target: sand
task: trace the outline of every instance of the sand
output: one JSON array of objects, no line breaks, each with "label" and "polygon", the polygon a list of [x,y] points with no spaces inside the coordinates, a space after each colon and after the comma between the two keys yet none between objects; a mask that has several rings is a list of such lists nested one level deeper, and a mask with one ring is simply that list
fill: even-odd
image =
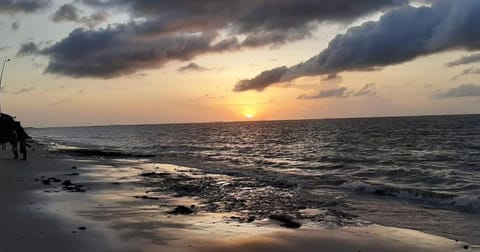
[{"label": "sand", "polygon": [[[193,215],[171,215],[167,213],[172,205],[190,205],[198,204],[198,199],[174,198],[164,195],[155,195],[153,199],[135,197],[144,193],[133,175],[139,171],[138,165],[134,163],[126,168],[125,161],[69,158],[45,152],[41,146],[35,145],[36,151],[30,154],[29,160],[23,161],[11,160],[11,152],[0,150],[0,251],[453,251],[480,250],[477,246],[412,230],[372,225],[361,227],[323,228],[306,225],[299,229],[286,229],[269,220],[260,220],[253,223],[240,223],[228,220],[229,214],[213,214],[197,212]],[[61,183],[67,180],[82,187],[87,192],[69,192],[62,189]],[[61,180],[47,185],[41,182],[51,177]]]}]

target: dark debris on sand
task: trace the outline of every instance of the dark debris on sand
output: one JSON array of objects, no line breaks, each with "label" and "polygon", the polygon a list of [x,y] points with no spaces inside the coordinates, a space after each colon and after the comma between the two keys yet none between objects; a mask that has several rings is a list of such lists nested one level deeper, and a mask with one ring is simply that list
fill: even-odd
[{"label": "dark debris on sand", "polygon": [[61,184],[63,189],[70,192],[80,192],[82,193],[87,192],[85,191],[87,190],[83,189],[83,185],[75,184],[70,181],[70,180],[66,180]]},{"label": "dark debris on sand", "polygon": [[280,225],[287,228],[292,228],[294,229],[299,228],[303,225],[299,223],[292,220],[292,217],[285,215],[284,215],[273,214],[268,217],[271,219],[277,221],[281,223]]},{"label": "dark debris on sand", "polygon": [[[198,210],[216,213],[236,213],[232,220],[244,223],[248,223],[258,220],[268,218],[280,222],[282,226],[289,228],[298,228],[302,225],[294,220],[308,220],[325,223],[331,226],[357,225],[356,216],[350,215],[334,208],[339,203],[333,201],[327,196],[323,199],[319,199],[319,196],[304,196],[309,193],[305,190],[299,190],[296,184],[285,181],[265,181],[250,177],[217,177],[205,175],[201,176],[191,176],[177,171],[177,173],[159,172],[153,172],[141,173],[140,176],[144,178],[142,182],[145,186],[153,188],[148,192],[157,192],[166,193],[176,197],[195,197],[200,199],[202,204]],[[322,209],[321,213],[314,215],[309,215],[302,212],[303,209]]]},{"label": "dark debris on sand", "polygon": [[188,215],[194,213],[194,209],[193,211],[191,208],[183,206],[177,206],[176,208],[171,211],[167,212],[170,214],[179,215]]},{"label": "dark debris on sand", "polygon": [[135,198],[149,200],[159,200],[159,199],[158,197],[144,196],[132,196]]},{"label": "dark debris on sand", "polygon": [[[47,178],[46,180],[44,176],[41,177],[33,180],[37,182],[40,181],[43,185],[47,185],[49,186],[54,185],[55,188],[56,186],[60,185],[63,191],[74,192],[78,192],[83,193],[87,191],[83,188],[83,185],[77,184],[72,183],[71,180],[66,180],[62,182],[62,180],[58,178],[54,177]],[[56,190],[44,190],[44,192],[49,192],[47,193],[54,192],[60,192]]]}]

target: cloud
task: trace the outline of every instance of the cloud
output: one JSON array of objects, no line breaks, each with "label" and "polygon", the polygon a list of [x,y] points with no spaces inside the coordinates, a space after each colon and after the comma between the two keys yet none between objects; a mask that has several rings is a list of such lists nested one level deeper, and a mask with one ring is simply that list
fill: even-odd
[{"label": "cloud", "polygon": [[61,100],[47,104],[50,106],[56,106],[64,104],[71,102],[71,99],[61,99]]},{"label": "cloud", "polygon": [[133,37],[125,36],[125,33],[135,32],[130,25],[119,25],[112,28],[106,28],[97,30],[78,28],[72,31],[69,36],[53,45],[45,48],[39,48],[35,43],[27,43],[22,45],[18,53],[19,56],[32,55],[44,55],[50,58],[48,65],[44,72],[49,73],[67,75],[73,77],[86,77],[111,78],[135,73],[141,69],[159,67],[172,60],[179,60],[184,61],[189,60],[206,51],[216,51],[215,44],[211,45],[216,37],[216,34],[180,34],[143,40]]},{"label": "cloud", "polygon": [[366,85],[359,90],[354,93],[353,92],[353,96],[369,96],[376,95],[377,92],[375,88],[376,88],[376,84],[374,83],[367,83]]},{"label": "cloud", "polygon": [[75,5],[71,4],[63,4],[51,17],[52,21],[57,23],[64,22],[73,22],[82,23],[92,27],[98,24],[107,20],[108,15],[104,12],[99,12],[95,13],[90,16],[86,17],[81,17],[81,10],[76,7]]},{"label": "cloud", "polygon": [[34,55],[40,53],[40,50],[36,44],[32,42],[28,42],[21,45],[19,50],[17,53],[17,55],[21,56]]},{"label": "cloud", "polygon": [[438,94],[433,97],[435,98],[452,98],[467,97],[471,97],[480,96],[480,85],[470,84],[464,84],[466,85],[461,85],[457,87],[453,88],[450,89],[444,92]]},{"label": "cloud", "polygon": [[203,72],[209,70],[208,68],[204,67],[201,66],[197,64],[192,62],[187,65],[183,66],[179,68],[178,69],[179,72],[196,71]]},{"label": "cloud", "polygon": [[202,96],[196,98],[195,100],[200,101],[219,100],[223,99],[226,97],[224,96],[215,96],[208,94],[206,94]]},{"label": "cloud", "polygon": [[479,68],[472,67],[465,69],[459,74],[453,77],[452,80],[455,80],[463,76],[467,75],[480,74],[480,68]]},{"label": "cloud", "polygon": [[369,83],[357,91],[353,90],[346,87],[339,87],[326,90],[323,90],[316,94],[311,95],[307,95],[303,94],[298,97],[297,98],[297,99],[304,100],[321,99],[328,98],[345,98],[350,97],[371,96],[376,95],[377,92],[376,92],[375,88],[376,84],[374,83]]},{"label": "cloud", "polygon": [[71,21],[75,22],[79,20],[79,9],[77,8],[72,4],[63,4],[52,16],[52,20],[55,22]]},{"label": "cloud", "polygon": [[308,60],[293,66],[282,76],[263,83],[251,83],[246,79],[236,84],[242,84],[242,91],[253,90],[259,85],[266,87],[280,81],[288,81],[303,76],[322,75],[347,71],[369,71],[412,60],[418,57],[452,49],[462,48],[469,50],[475,50],[480,49],[480,14],[480,0],[438,0],[432,2],[432,6],[423,6],[416,8],[411,6],[407,6],[391,10],[385,14],[377,22],[367,22],[359,26],[350,28],[345,34],[338,35],[331,41],[326,49]]},{"label": "cloud", "polygon": [[346,87],[340,87],[336,88],[326,90],[323,90],[316,94],[312,95],[301,95],[296,99],[305,99],[303,100],[312,99],[321,99],[333,97],[338,98],[344,98],[349,96],[348,88]]},{"label": "cloud", "polygon": [[4,13],[8,13],[10,14],[20,12],[29,13],[37,11],[45,8],[49,5],[51,1],[49,0],[0,0],[0,14]]},{"label": "cloud", "polygon": [[262,91],[269,85],[265,85],[265,83],[275,83],[279,82],[281,78],[286,72],[288,68],[286,66],[282,66],[277,68],[265,71],[260,74],[254,78],[252,79],[239,81],[235,86],[234,90],[232,91],[239,92],[254,89],[258,91]]},{"label": "cloud", "polygon": [[[228,1],[220,0],[198,1],[183,0],[171,1],[131,0],[78,0],[83,4],[96,8],[116,8],[120,11],[126,10],[132,18],[128,23],[116,24],[97,29],[77,29],[55,44],[42,48],[35,44],[37,50],[29,50],[29,54],[37,54],[47,56],[50,62],[44,72],[48,73],[79,77],[113,78],[134,73],[146,69],[162,67],[167,62],[176,60],[187,61],[205,53],[215,53],[264,46],[274,46],[305,38],[315,30],[318,23],[328,21],[350,22],[356,18],[367,14],[408,4],[408,0],[325,0],[321,1],[301,0]],[[19,55],[27,55],[23,45]],[[63,15],[59,14],[57,20],[63,20]]]},{"label": "cloud", "polygon": [[13,31],[17,31],[20,27],[19,21],[16,21],[12,23],[11,27]]},{"label": "cloud", "polygon": [[36,90],[36,88],[32,86],[27,88],[22,88],[16,91],[12,92],[14,95],[18,95],[31,92]]},{"label": "cloud", "polygon": [[469,64],[476,63],[480,63],[480,53],[475,53],[477,54],[471,54],[469,55],[448,63],[447,64],[448,67],[452,67],[456,66]]},{"label": "cloud", "polygon": [[336,73],[331,73],[329,74],[322,79],[324,81],[328,81],[332,80],[341,79],[341,76]]}]

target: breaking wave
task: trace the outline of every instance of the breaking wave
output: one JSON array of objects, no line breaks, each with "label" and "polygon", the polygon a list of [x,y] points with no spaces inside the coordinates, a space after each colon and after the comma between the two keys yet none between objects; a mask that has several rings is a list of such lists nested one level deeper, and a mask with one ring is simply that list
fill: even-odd
[{"label": "breaking wave", "polygon": [[380,196],[389,196],[409,200],[416,200],[431,204],[447,207],[451,207],[458,208],[465,211],[472,212],[480,212],[480,197],[471,195],[467,196],[451,194],[413,188],[405,188],[376,184],[371,184],[363,182],[351,181],[343,184],[339,187],[352,191],[361,193],[374,194]]}]

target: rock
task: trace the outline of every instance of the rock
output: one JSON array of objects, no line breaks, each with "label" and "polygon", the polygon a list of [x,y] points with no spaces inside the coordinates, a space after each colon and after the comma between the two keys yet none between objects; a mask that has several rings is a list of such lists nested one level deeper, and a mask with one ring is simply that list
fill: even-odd
[{"label": "rock", "polygon": [[69,186],[73,185],[70,180],[66,180],[61,184],[64,186]]},{"label": "rock", "polygon": [[281,224],[280,225],[287,228],[300,228],[302,224],[299,223],[292,220],[291,220],[290,216],[273,214],[269,216],[269,218],[276,221],[281,222]]},{"label": "rock", "polygon": [[170,213],[168,214],[183,215],[188,215],[193,213],[194,211],[191,209],[187,207],[183,206],[177,206],[175,209],[167,213]]},{"label": "rock", "polygon": [[256,216],[249,216],[246,220],[247,224],[248,223],[254,222],[256,218],[254,217]]},{"label": "rock", "polygon": [[157,197],[143,196],[134,196],[134,198],[144,199],[153,200],[159,200],[159,198]]},{"label": "rock", "polygon": [[79,227],[77,229],[82,231],[87,230],[87,228],[83,226]]},{"label": "rock", "polygon": [[83,185],[81,185],[74,184],[69,180],[65,180],[62,184],[64,190],[71,192],[79,192],[83,193],[87,191],[81,187],[83,187]]},{"label": "rock", "polygon": [[[41,180],[44,185],[49,185],[53,182],[57,183],[60,182],[61,182],[61,180],[57,178],[53,177],[51,177],[47,179],[44,179]],[[35,181],[39,181],[37,178]],[[43,176],[41,177],[43,178]]]},{"label": "rock", "polygon": [[469,249],[469,245],[463,245],[464,250],[465,249]]},{"label": "rock", "polygon": [[164,173],[150,172],[146,172],[148,173],[144,173],[140,174],[140,176],[147,177],[162,177],[170,175],[169,173]]},{"label": "rock", "polygon": [[68,173],[70,174],[65,174],[65,176],[77,176],[80,174],[78,173]]}]

